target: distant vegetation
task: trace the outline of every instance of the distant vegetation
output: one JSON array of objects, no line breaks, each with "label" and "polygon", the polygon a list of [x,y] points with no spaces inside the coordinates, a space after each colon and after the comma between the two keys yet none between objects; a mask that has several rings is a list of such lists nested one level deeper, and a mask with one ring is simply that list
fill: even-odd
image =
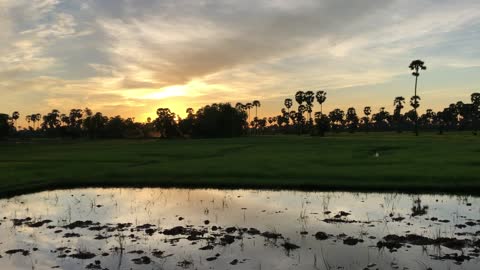
[{"label": "distant vegetation", "polygon": [[[471,103],[456,102],[437,112],[430,109],[419,115],[420,97],[417,93],[417,83],[421,70],[427,70],[424,62],[416,59],[409,66],[415,79],[414,95],[409,100],[410,110],[404,112],[406,98],[401,96],[395,97],[393,101],[394,109],[392,114],[383,107],[375,114],[368,105],[359,113],[355,107],[349,107],[346,111],[338,108],[324,114],[323,105],[327,100],[326,90],[314,91],[297,91],[293,98],[285,98],[280,114],[275,116],[259,118],[258,113],[261,103],[257,100],[247,104],[237,103],[234,107],[228,103],[206,105],[195,112],[193,108],[187,108],[187,118],[182,119],[168,108],[158,108],[156,119],[148,118],[146,123],[136,122],[135,118],[109,117],[89,109],[73,109],[65,115],[55,109],[43,116],[38,113],[24,116],[28,124],[27,128],[20,129],[17,123],[21,116],[17,111],[10,114],[0,114],[0,138],[10,137],[19,138],[66,137],[76,138],[85,137],[92,138],[146,138],[153,137],[164,138],[187,137],[199,138],[232,137],[251,135],[278,134],[307,134],[323,136],[327,132],[356,132],[393,131],[399,132],[414,131],[417,136],[420,130],[438,131],[442,135],[445,131],[470,130],[476,135],[480,124],[480,93],[471,93]],[[318,112],[313,109],[317,103],[320,107]],[[298,105],[296,110],[292,109],[295,103]]]}]

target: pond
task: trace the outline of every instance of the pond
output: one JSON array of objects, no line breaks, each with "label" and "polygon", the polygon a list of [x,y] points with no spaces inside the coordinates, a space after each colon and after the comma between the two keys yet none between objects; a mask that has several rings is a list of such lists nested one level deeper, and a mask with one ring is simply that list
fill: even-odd
[{"label": "pond", "polygon": [[382,193],[319,192],[153,188],[137,189],[96,189],[61,190],[44,192],[0,200],[0,265],[2,270],[23,269],[273,269],[479,269],[480,202],[478,197],[437,195],[414,195]]}]

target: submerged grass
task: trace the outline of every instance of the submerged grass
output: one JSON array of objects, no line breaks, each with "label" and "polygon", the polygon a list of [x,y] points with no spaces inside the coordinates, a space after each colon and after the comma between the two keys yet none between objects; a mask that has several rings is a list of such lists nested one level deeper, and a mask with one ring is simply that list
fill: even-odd
[{"label": "submerged grass", "polygon": [[46,140],[0,143],[0,197],[45,189],[96,186],[135,186],[247,188],[325,190],[329,189],[416,192],[437,192],[480,193],[480,138],[464,133],[442,135],[424,134],[417,138],[409,134],[375,134],[333,135],[329,137],[291,136],[273,136],[227,139],[193,140],[129,140],[95,141]]}]

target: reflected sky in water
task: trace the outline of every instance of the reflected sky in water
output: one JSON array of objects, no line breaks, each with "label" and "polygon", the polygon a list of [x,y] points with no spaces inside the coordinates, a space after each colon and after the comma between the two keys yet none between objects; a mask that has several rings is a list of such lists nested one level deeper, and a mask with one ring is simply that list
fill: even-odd
[{"label": "reflected sky in water", "polygon": [[[413,195],[382,193],[316,192],[195,189],[164,189],[160,188],[130,189],[86,189],[51,191],[0,200],[0,269],[74,269],[106,269],[322,269],[411,269],[478,269],[479,259],[474,257],[459,264],[454,260],[439,260],[431,257],[463,252],[440,246],[405,246],[394,252],[377,248],[377,242],[389,234],[405,235],[416,234],[432,238],[442,237],[476,239],[475,235],[480,229],[480,206],[478,198],[466,196],[424,195]],[[213,226],[222,227],[251,228],[281,234],[282,238],[274,240],[262,236],[236,232],[230,234],[236,237],[234,243],[222,245],[217,240],[226,233],[212,230]],[[93,231],[86,228],[67,229],[63,227],[73,222],[89,220],[111,227],[118,223],[133,223],[126,231]],[[214,240],[203,239],[187,240],[185,235],[170,236],[160,232],[176,226],[202,230]],[[25,225],[14,226],[13,219],[23,219],[29,217],[33,222],[47,220],[53,221],[38,228]],[[84,260],[68,257],[80,251],[93,253],[94,258]],[[348,213],[338,219],[354,222],[325,222],[342,211]],[[155,231],[152,235],[135,227],[149,223]],[[14,249],[28,250],[30,254],[24,257],[21,253],[10,255],[5,252]],[[146,255],[151,261],[147,264],[136,264],[132,260]],[[355,245],[343,244],[347,237],[364,240]],[[319,231],[330,235],[328,240],[317,240],[314,236]],[[288,250],[283,246],[285,242],[297,245],[298,249]],[[455,226],[469,221],[475,224],[461,229]],[[78,233],[79,237],[64,238],[65,233]],[[72,253],[65,254],[56,249],[67,247]],[[155,251],[163,251],[162,256],[156,257],[151,254]],[[213,244],[213,249],[205,250],[199,248]],[[473,252],[473,248],[463,248],[465,254]],[[94,239],[98,234],[108,238],[98,240]],[[136,255],[131,251],[142,251]]]}]

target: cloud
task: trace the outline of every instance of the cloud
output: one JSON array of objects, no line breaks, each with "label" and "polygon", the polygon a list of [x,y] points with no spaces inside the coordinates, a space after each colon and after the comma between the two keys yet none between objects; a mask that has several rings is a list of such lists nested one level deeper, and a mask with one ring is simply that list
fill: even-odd
[{"label": "cloud", "polygon": [[[38,107],[42,106],[107,108],[144,114],[146,110],[168,101],[178,108],[219,101],[246,101],[251,99],[280,100],[299,89],[353,90],[392,82],[399,76],[410,76],[407,67],[410,60],[420,58],[426,60],[429,74],[435,74],[435,69],[478,66],[480,56],[475,49],[480,43],[478,31],[480,15],[480,2],[472,0],[367,0],[298,0],[245,0],[241,1],[137,0],[68,1],[48,0],[0,0],[0,39],[8,41],[0,44],[0,93],[8,95],[9,103],[19,106]],[[35,103],[27,97],[30,93],[37,96]],[[9,109],[14,106],[0,102],[1,106]]]}]

